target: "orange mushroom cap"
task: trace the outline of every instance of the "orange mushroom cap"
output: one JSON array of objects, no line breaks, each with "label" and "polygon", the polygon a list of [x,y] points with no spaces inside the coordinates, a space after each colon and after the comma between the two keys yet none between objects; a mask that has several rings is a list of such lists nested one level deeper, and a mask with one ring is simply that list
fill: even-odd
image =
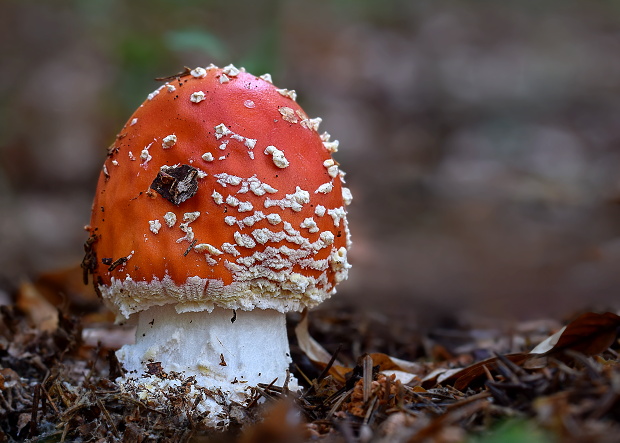
[{"label": "orange mushroom cap", "polygon": [[256,307],[284,312],[314,306],[335,292],[335,285],[346,277],[348,268],[346,253],[350,242],[345,207],[350,202],[350,193],[342,185],[342,174],[330,154],[338,144],[317,133],[320,119],[310,119],[296,102],[294,92],[274,87],[269,76],[256,77],[230,65],[222,69],[216,67],[198,68],[180,75],[154,91],[130,118],[111,147],[98,182],[89,231],[88,261],[96,286],[106,302],[125,317],[154,305],[174,303],[178,312],[210,310],[215,306],[248,310]]}]

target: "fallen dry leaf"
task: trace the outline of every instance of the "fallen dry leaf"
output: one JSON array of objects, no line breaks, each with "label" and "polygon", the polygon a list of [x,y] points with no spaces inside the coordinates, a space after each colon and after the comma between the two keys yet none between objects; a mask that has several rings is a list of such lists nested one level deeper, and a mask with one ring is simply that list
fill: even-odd
[{"label": "fallen dry leaf", "polygon": [[567,350],[571,350],[589,356],[600,354],[609,348],[617,337],[620,326],[620,316],[611,312],[607,312],[602,314],[590,312],[586,312],[578,317],[566,326],[542,342],[531,351],[531,354],[547,354]]},{"label": "fallen dry leaf", "polygon": [[352,370],[344,366],[336,359],[332,360],[332,356],[309,334],[308,325],[308,318],[307,311],[303,311],[301,320],[295,328],[295,334],[300,348],[312,363],[317,367],[323,370],[329,365],[328,374],[340,382],[346,381],[346,374]]},{"label": "fallen dry leaf", "polygon": [[[501,357],[519,366],[531,368],[547,366],[546,359],[542,361],[537,357],[568,350],[590,356],[602,353],[610,347],[617,337],[620,326],[620,316],[610,312],[600,314],[589,312],[581,315],[562,329],[550,336],[533,349],[529,354],[523,353],[509,354]],[[499,357],[493,357],[476,363],[443,377],[438,376],[437,381],[443,384],[452,385],[456,389],[461,391],[481,383],[482,379],[489,377],[497,368]]]},{"label": "fallen dry leaf", "polygon": [[96,293],[92,283],[84,284],[83,271],[79,263],[73,266],[58,269],[40,274],[32,284],[49,303],[62,309],[64,313],[72,315],[79,315],[82,319],[84,325],[101,322],[114,322],[114,314],[105,307]]},{"label": "fallen dry leaf", "polygon": [[26,314],[31,324],[40,330],[50,332],[56,330],[58,326],[58,313],[57,308],[50,303],[38,290],[33,284],[26,282],[21,284],[16,297],[16,306]]},{"label": "fallen dry leaf", "polygon": [[550,351],[555,347],[564,331],[566,330],[566,325],[559,330],[544,340],[535,347],[530,353],[533,354],[544,354]]},{"label": "fallen dry leaf", "polygon": [[[295,328],[295,333],[299,346],[306,356],[313,362],[327,364],[330,360],[332,356],[310,335],[308,328],[308,314],[306,310],[302,314],[302,318]],[[335,364],[340,364],[336,359]]]}]

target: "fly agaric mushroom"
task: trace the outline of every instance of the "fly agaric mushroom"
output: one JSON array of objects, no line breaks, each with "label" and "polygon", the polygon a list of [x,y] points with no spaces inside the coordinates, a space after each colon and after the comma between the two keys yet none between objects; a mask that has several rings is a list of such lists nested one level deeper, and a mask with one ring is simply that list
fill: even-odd
[{"label": "fly agaric mushroom", "polygon": [[100,176],[90,222],[86,265],[103,300],[121,318],[137,317],[136,344],[125,345],[116,353],[127,372],[125,380],[137,380],[144,396],[153,391],[161,371],[194,377],[196,385],[217,391],[229,400],[213,399],[203,407],[217,415],[218,405],[247,398],[247,388],[262,383],[284,383],[290,359],[284,313],[316,306],[335,292],[335,285],[348,276],[347,250],[350,244],[345,207],[351,200],[350,192],[343,185],[343,174],[331,156],[339,144],[318,133],[319,118],[309,118],[295,100],[295,91],[275,88],[268,73],[259,78],[231,65],[221,69],[212,65],[179,74],[154,91],[130,118],[110,148]]}]

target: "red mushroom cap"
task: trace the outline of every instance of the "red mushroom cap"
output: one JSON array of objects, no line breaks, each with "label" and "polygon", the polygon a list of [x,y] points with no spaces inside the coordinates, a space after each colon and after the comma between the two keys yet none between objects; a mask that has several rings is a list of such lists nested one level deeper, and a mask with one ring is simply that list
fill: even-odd
[{"label": "red mushroom cap", "polygon": [[342,187],[342,174],[330,156],[337,144],[317,132],[320,119],[309,119],[295,100],[295,92],[274,87],[269,76],[257,77],[231,66],[198,68],[175,78],[154,91],[131,117],[110,149],[99,179],[89,230],[89,262],[96,286],[106,301],[127,317],[150,306],[175,303],[178,311],[212,310],[215,305],[235,309],[269,308],[284,312],[316,305],[335,292],[335,285],[346,277],[349,266],[346,257],[349,240],[345,206],[350,200],[348,189]]}]

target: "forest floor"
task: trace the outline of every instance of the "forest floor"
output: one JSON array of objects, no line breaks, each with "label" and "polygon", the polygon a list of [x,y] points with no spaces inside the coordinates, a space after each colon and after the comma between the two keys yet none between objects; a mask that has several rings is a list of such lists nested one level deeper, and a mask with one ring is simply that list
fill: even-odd
[{"label": "forest floor", "polygon": [[121,372],[113,351],[131,338],[132,329],[114,325],[91,293],[82,300],[74,294],[60,303],[54,297],[64,276],[48,275],[36,282],[13,287],[8,304],[0,307],[0,442],[26,441],[49,442],[65,441],[188,442],[290,442],[301,441],[352,442],[616,442],[620,433],[620,344],[618,337],[620,318],[614,313],[583,313],[565,321],[556,319],[522,322],[509,327],[467,325],[455,319],[420,330],[413,321],[331,302],[328,307],[289,316],[289,333],[293,358],[292,373],[304,387],[300,392],[289,392],[281,386],[260,385],[250,403],[242,406],[247,423],[232,423],[225,430],[210,430],[201,425],[203,416],[188,405],[182,388],[164,404],[143,401],[129,394],[115,381]]}]

